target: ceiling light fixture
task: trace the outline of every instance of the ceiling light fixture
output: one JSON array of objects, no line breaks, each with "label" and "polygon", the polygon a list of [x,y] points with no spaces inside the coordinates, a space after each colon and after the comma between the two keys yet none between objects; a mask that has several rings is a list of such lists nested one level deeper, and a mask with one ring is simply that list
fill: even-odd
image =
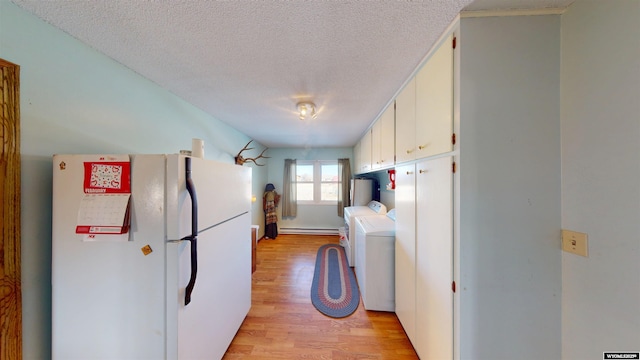
[{"label": "ceiling light fixture", "polygon": [[316,112],[315,104],[312,102],[307,101],[305,102],[299,102],[297,105],[300,120],[310,119],[308,118],[316,119],[317,115]]}]

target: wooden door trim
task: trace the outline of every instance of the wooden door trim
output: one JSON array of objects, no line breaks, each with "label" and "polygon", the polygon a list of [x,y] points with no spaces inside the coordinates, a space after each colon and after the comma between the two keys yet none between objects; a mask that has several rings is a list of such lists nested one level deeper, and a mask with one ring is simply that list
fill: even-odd
[{"label": "wooden door trim", "polygon": [[0,359],[22,359],[22,303],[21,280],[21,224],[20,213],[21,209],[20,198],[21,194],[20,185],[20,131],[19,80],[20,66],[0,59],[0,117],[2,124],[0,131],[0,137],[2,144],[0,155],[0,195],[2,199],[0,207],[0,231],[2,238],[0,245]]}]

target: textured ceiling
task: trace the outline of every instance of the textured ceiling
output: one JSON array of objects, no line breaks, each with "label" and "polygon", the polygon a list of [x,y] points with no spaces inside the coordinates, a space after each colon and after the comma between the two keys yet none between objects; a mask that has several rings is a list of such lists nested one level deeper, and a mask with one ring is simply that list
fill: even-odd
[{"label": "textured ceiling", "polygon": [[[374,1],[231,1],[185,0],[180,1],[98,0],[12,0],[18,5],[163,87],[268,147],[331,147],[352,146],[417,67],[429,49],[460,11],[467,6],[471,10],[565,7],[574,0],[478,0],[472,4],[472,0]],[[318,118],[308,122],[298,121],[295,106],[299,100],[312,100],[318,108]]]}]

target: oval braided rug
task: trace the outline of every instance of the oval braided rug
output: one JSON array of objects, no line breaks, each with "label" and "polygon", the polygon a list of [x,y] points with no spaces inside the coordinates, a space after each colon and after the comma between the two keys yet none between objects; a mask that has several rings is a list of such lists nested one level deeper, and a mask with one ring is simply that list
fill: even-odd
[{"label": "oval braided rug", "polygon": [[316,262],[311,290],[311,301],[318,311],[330,317],[339,318],[349,316],[357,309],[360,299],[360,295],[353,270],[348,265],[344,248],[337,244],[327,244],[320,247],[317,253]]}]

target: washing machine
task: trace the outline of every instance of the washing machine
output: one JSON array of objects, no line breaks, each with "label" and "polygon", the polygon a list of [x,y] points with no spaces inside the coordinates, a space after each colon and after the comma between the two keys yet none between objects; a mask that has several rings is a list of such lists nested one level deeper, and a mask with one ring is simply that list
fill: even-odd
[{"label": "washing machine", "polygon": [[355,242],[356,246],[355,263],[355,271],[365,310],[395,311],[395,208],[385,215],[356,216],[356,225]]},{"label": "washing machine", "polygon": [[370,202],[365,206],[353,206],[344,208],[345,234],[345,241],[340,243],[344,246],[349,266],[354,267],[355,265],[355,219],[357,216],[368,215],[383,215],[387,213],[387,209],[385,205],[375,200]]}]

